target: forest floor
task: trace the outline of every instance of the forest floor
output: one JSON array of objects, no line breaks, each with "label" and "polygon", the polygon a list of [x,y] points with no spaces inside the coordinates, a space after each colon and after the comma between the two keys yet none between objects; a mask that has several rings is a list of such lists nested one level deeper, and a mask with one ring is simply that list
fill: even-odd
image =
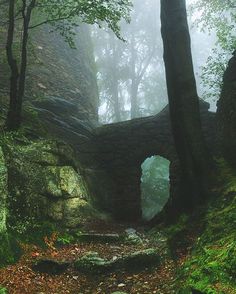
[{"label": "forest floor", "polygon": [[[41,247],[34,245],[22,244],[23,254],[20,259],[16,264],[0,269],[0,284],[7,289],[9,294],[64,294],[68,293],[73,294],[94,294],[99,293],[106,294],[110,294],[117,291],[130,294],[134,293],[139,294],[167,294],[176,293],[176,273],[179,267],[185,262],[190,248],[184,248],[180,249],[175,259],[171,258],[167,248],[166,239],[161,237],[159,242],[152,240],[142,227],[135,229],[138,235],[142,238],[142,242],[138,244],[128,244],[125,242],[120,242],[110,243],[94,241],[84,242],[77,242],[61,246],[56,246],[56,233],[49,237],[45,238],[46,248],[42,249]],[[103,258],[110,259],[129,254],[138,250],[143,250],[149,248],[155,248],[160,253],[161,259],[160,265],[151,269],[145,268],[141,271],[119,271],[103,274],[85,274],[76,270],[73,265],[74,261],[88,252],[96,252]],[[55,275],[37,272],[32,269],[36,261],[41,259],[50,259],[60,261],[70,261],[71,265],[63,273]],[[111,226],[110,224],[98,223],[88,225],[87,230],[101,234],[111,233],[122,234],[127,227],[118,224]]]}]

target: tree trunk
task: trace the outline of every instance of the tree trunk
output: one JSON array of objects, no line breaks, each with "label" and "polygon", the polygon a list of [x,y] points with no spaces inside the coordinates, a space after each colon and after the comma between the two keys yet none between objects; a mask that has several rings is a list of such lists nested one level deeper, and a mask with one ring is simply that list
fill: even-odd
[{"label": "tree trunk", "polygon": [[197,93],[192,60],[189,30],[188,27],[185,0],[161,0],[161,20],[162,26],[161,30],[164,46],[164,56],[170,113],[171,122],[173,135],[177,152],[180,161],[183,176],[186,186],[186,190],[183,196],[183,209],[187,209],[191,208],[202,199],[206,196],[207,192],[209,165],[209,156],[203,136],[201,125],[199,109],[199,99]]},{"label": "tree trunk", "polygon": [[13,52],[12,48],[13,44],[15,24],[14,21],[15,0],[10,0],[9,7],[9,20],[8,37],[6,49],[7,51],[8,61],[11,71],[10,96],[10,101],[6,125],[8,130],[15,130],[19,129],[22,121],[22,116],[21,118],[22,110],[22,104],[25,91],[26,68],[27,66],[27,53],[28,33],[31,14],[36,2],[36,0],[31,1],[27,8],[26,0],[22,0],[22,9],[21,7],[23,22],[23,33],[21,55],[21,61],[20,74],[19,72],[16,61],[13,56]]},{"label": "tree trunk", "polygon": [[19,72],[16,59],[14,58],[13,51],[14,30],[15,28],[15,0],[10,0],[9,3],[9,21],[7,39],[6,50],[7,58],[11,73],[10,82],[10,98],[8,114],[7,115],[6,126],[8,130],[13,130],[17,128],[19,118],[17,116],[18,111],[17,110],[18,85],[19,73]]},{"label": "tree trunk", "polygon": [[138,116],[138,103],[137,99],[138,87],[136,80],[136,70],[135,66],[136,62],[136,56],[135,47],[134,33],[132,33],[131,42],[130,47],[131,45],[130,51],[131,49],[131,83],[130,94],[131,112],[131,119],[139,117]]},{"label": "tree trunk", "polygon": [[115,39],[114,35],[113,33],[111,37],[112,39],[112,47],[113,53],[112,60],[113,64],[112,69],[113,67],[112,82],[112,95],[114,107],[115,122],[117,122],[121,121],[119,97],[119,93],[118,88],[119,83],[118,74],[117,75],[118,68],[117,67],[119,63],[118,56],[118,51],[117,51]]},{"label": "tree trunk", "polygon": [[232,164],[236,167],[236,156],[235,152],[236,148],[236,49],[232,57],[229,62],[223,78],[223,86],[221,96],[218,102],[217,107],[218,132],[220,144],[220,148],[225,158]]},{"label": "tree trunk", "polygon": [[136,84],[135,79],[136,81],[135,77],[133,77],[131,87],[131,119],[137,118],[138,116],[138,86]]},{"label": "tree trunk", "polygon": [[114,110],[115,118],[115,122],[117,122],[121,121],[120,110],[119,98],[118,85],[118,81],[116,81],[118,80],[114,81],[113,90]]}]

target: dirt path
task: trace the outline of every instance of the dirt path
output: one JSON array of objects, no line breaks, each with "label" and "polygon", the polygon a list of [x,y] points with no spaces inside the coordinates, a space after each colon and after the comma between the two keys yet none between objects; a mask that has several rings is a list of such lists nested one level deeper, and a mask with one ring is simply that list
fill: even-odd
[{"label": "dirt path", "polygon": [[[8,289],[8,294],[64,294],[68,293],[73,294],[94,294],[99,293],[106,294],[110,294],[117,291],[125,292],[131,294],[168,294],[175,293],[176,263],[166,255],[165,245],[161,242],[157,243],[150,240],[140,231],[139,235],[144,240],[142,244],[128,244],[125,242],[107,243],[93,242],[82,242],[57,248],[54,247],[55,235],[47,239],[48,250],[43,250],[36,246],[27,245],[23,245],[24,254],[18,262],[0,270],[0,284]],[[88,252],[93,251],[97,252],[101,257],[109,259],[116,258],[136,251],[152,247],[158,249],[162,257],[161,265],[155,268],[150,269],[146,268],[140,272],[128,272],[120,271],[112,273],[102,274],[96,275],[79,273],[73,266],[69,266],[65,272],[59,275],[50,275],[43,273],[33,272],[32,265],[40,258],[49,258],[60,261],[74,261]],[[118,227],[116,228],[110,228],[109,232],[120,233],[124,228]],[[105,228],[103,226],[103,234]]]}]

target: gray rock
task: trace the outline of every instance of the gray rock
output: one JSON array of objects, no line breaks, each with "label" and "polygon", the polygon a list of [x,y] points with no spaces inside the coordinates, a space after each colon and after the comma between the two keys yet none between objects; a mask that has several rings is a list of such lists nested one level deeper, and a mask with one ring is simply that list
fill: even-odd
[{"label": "gray rock", "polygon": [[80,271],[83,272],[96,274],[100,273],[104,273],[113,271],[122,270],[133,271],[140,270],[147,267],[151,267],[159,265],[160,261],[160,256],[158,252],[154,249],[150,248],[145,250],[135,252],[129,255],[125,255],[125,256],[114,259],[108,260],[100,257],[97,252],[90,252],[78,259],[75,263],[75,268]]},{"label": "gray rock", "polygon": [[87,242],[91,242],[91,241],[95,242],[110,243],[115,243],[121,240],[123,238],[118,234],[116,233],[102,234],[90,232],[91,233],[82,233],[80,232],[76,234],[77,239],[81,241]]},{"label": "gray rock", "polygon": [[132,234],[136,234],[136,230],[132,228],[128,228],[124,231],[129,235]]},{"label": "gray rock", "polygon": [[75,266],[76,269],[83,272],[90,273],[103,273],[112,270],[114,263],[111,261],[101,258],[97,252],[88,252],[88,253],[76,261]]},{"label": "gray rock", "polygon": [[136,230],[132,229],[128,229],[124,231],[126,232],[125,242],[129,244],[133,244],[135,245],[142,244],[143,242],[142,238],[136,233]]}]

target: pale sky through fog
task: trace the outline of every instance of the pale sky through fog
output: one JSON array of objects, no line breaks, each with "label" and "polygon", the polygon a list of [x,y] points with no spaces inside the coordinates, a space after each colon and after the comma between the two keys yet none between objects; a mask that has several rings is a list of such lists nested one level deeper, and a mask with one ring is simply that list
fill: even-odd
[{"label": "pale sky through fog", "polygon": [[[207,59],[211,54],[212,48],[214,48],[216,38],[214,32],[210,34],[207,32],[203,32],[195,26],[193,28],[193,21],[201,16],[201,11],[193,13],[195,14],[188,17],[191,40],[193,61],[195,74],[199,96],[203,97],[204,89],[201,83],[201,74],[202,68],[206,63]],[[158,25],[157,28],[158,28],[156,33],[157,35],[158,42],[162,44],[161,34],[160,29],[160,13],[157,5],[160,5],[160,0],[148,0],[148,2],[153,8],[151,11],[152,16],[149,17],[152,19],[153,15],[157,18]],[[104,103],[100,105],[99,114],[103,115],[107,110],[107,105],[108,104]],[[196,3],[197,0],[186,0],[187,10],[190,5]],[[125,103],[123,108],[127,111],[131,110],[130,109],[130,103]],[[215,102],[209,101],[211,105],[211,110],[214,111],[216,110]],[[147,16],[144,11],[143,16],[143,22],[145,23]],[[159,56],[162,56],[163,54],[161,46],[160,45],[159,52]],[[128,27],[133,25],[132,20],[130,25],[124,27],[124,31],[128,29]],[[164,69],[164,62],[160,60],[160,66]],[[166,85],[164,85],[165,89],[165,96],[167,101],[167,96]],[[142,0],[137,0],[135,5],[141,2],[142,4]],[[158,99],[158,95],[154,95],[153,99]],[[142,10],[141,12],[141,18],[142,16]],[[142,107],[141,103],[139,107]],[[138,96],[140,97],[141,92]],[[141,10],[136,10],[139,12]],[[163,74],[165,72],[163,69]]]}]

